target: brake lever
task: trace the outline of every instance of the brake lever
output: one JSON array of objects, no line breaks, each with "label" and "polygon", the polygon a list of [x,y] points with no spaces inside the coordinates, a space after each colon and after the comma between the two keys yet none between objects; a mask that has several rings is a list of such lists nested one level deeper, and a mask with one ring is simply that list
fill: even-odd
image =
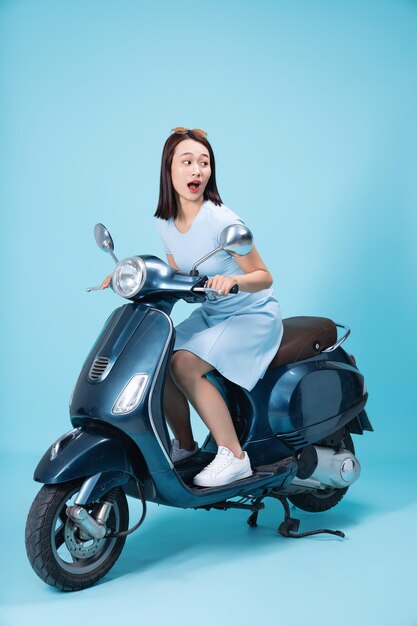
[{"label": "brake lever", "polygon": [[[206,293],[214,296],[215,297],[224,295],[222,291],[213,288],[205,287],[196,287],[192,290],[196,292],[198,292],[197,291]],[[235,294],[239,292],[239,287],[236,283],[231,289],[229,293],[230,294]]]},{"label": "brake lever", "polygon": [[86,289],[87,292],[102,290],[104,290],[104,286],[103,288],[100,284],[100,286],[88,287]]},{"label": "brake lever", "polygon": [[223,296],[223,291],[212,288],[206,287],[196,287],[192,289],[192,291],[197,292],[201,292],[215,296]]}]

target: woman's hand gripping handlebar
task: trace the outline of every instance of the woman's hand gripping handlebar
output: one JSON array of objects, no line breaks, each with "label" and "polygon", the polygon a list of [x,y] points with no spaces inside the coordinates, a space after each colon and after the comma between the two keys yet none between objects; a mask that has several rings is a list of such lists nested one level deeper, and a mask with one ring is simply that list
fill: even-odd
[{"label": "woman's hand gripping handlebar", "polygon": [[216,295],[227,296],[231,293],[238,293],[239,289],[238,282],[234,276],[222,275],[215,275],[207,279],[205,287],[210,288],[219,292],[219,294],[213,294]]},{"label": "woman's hand gripping handlebar", "polygon": [[217,289],[210,287],[205,286],[203,287],[197,287],[193,288],[193,291],[196,292],[206,293],[206,294],[215,298],[223,296],[230,294],[237,294],[239,291],[239,287],[236,283],[235,285],[231,287],[227,294],[224,293],[221,289]]}]

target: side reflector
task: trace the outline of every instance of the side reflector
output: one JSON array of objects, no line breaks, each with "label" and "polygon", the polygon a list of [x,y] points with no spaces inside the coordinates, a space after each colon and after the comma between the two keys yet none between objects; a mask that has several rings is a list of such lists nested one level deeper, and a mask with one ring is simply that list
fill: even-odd
[{"label": "side reflector", "polygon": [[117,399],[113,407],[112,412],[114,414],[125,414],[130,412],[137,408],[141,401],[149,378],[148,374],[135,374],[127,384]]}]

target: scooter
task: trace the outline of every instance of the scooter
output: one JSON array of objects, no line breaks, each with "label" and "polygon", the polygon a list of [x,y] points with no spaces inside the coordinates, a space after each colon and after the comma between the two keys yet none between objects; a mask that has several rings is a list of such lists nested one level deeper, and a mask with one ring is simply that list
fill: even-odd
[{"label": "scooter", "polygon": [[[114,253],[114,243],[107,229],[99,223],[94,229],[98,247],[110,253],[116,263],[111,288],[130,302],[113,311],[84,363],[69,405],[73,428],[50,446],[34,471],[34,480],[44,484],[33,502],[26,524],[26,548],[30,564],[42,580],[63,591],[79,590],[94,584],[110,570],[122,551],[127,535],[139,528],[145,518],[147,502],[182,508],[227,510],[233,508],[249,511],[248,525],[255,527],[266,498],[278,499],[284,507],[284,519],[277,531],[288,538],[327,532],[344,538],[343,532],[321,529],[298,534],[299,520],[291,517],[289,502],[306,512],[326,511],[337,504],[360,475],[360,464],[355,454],[351,435],[373,430],[364,408],[367,400],[366,384],[353,359],[341,347],[351,330],[323,317],[295,317],[284,320],[283,341],[267,372],[250,392],[223,378],[216,370],[206,375],[223,396],[229,408],[240,444],[248,453],[254,471],[252,476],[218,487],[204,488],[193,486],[193,477],[215,457],[217,447],[210,433],[198,453],[174,465],[170,457],[171,444],[163,409],[164,384],[176,336],[170,313],[177,300],[200,303],[223,294],[206,286],[207,276],[200,276],[197,267],[220,249],[234,255],[245,255],[252,249],[252,235],[244,225],[231,225],[222,232],[220,246],[195,263],[189,275],[177,272],[159,258],[150,255],[129,257],[119,262]],[[127,496],[142,500],[141,519],[129,530]],[[338,339],[338,326],[346,332]]]}]

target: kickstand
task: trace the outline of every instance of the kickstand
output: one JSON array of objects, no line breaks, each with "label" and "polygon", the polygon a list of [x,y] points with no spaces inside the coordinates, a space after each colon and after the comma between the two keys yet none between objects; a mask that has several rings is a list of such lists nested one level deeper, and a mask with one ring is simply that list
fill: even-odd
[{"label": "kickstand", "polygon": [[257,522],[259,511],[254,511],[249,517],[247,520],[248,525],[252,527],[257,527]]},{"label": "kickstand", "polygon": [[301,521],[295,518],[291,518],[290,513],[290,508],[286,497],[269,492],[267,495],[281,502],[284,509],[285,516],[284,520],[280,525],[277,532],[286,537],[298,538],[325,533],[335,535],[344,539],[345,535],[342,531],[337,530],[321,529],[314,530],[301,533],[297,532]]},{"label": "kickstand", "polygon": [[261,504],[263,499],[264,499],[264,496],[263,496],[253,500],[252,504],[253,508],[253,511],[247,520],[248,525],[252,527],[257,527],[257,521],[259,512],[263,507],[264,509],[264,504]]}]

